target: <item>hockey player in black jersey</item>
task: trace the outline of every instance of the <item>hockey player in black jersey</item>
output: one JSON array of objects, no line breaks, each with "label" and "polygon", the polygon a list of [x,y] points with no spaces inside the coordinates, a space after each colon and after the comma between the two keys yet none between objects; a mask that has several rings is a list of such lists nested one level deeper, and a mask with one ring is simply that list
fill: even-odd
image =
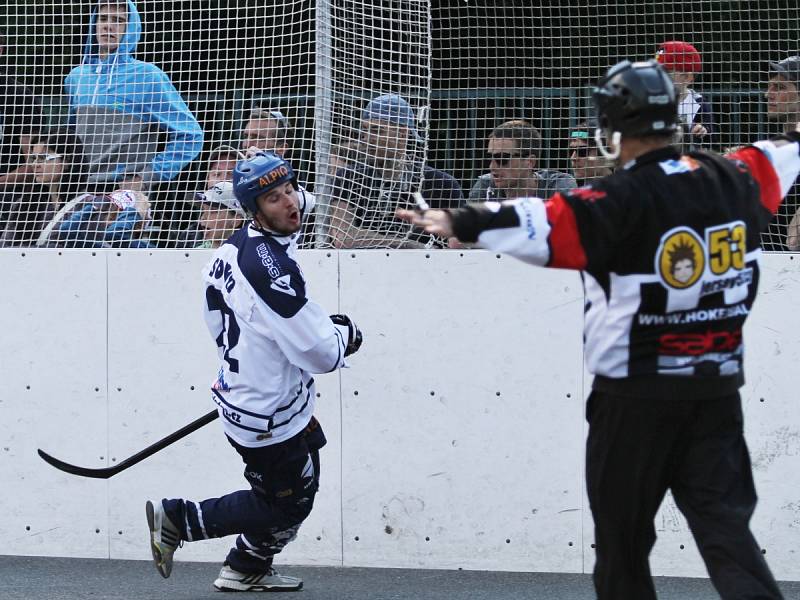
[{"label": "hockey player in black jersey", "polygon": [[213,586],[222,591],[292,591],[302,588],[302,580],[275,572],[272,558],[291,542],[312,508],[319,481],[319,451],[326,439],[313,414],[316,396],[313,374],[330,372],[347,365],[345,358],[360,349],[361,333],[347,315],[329,315],[307,296],[304,276],[295,260],[295,233],[301,228],[303,208],[291,164],[274,154],[260,154],[238,163],[233,173],[234,194],[251,220],[216,250],[204,271],[206,322],[220,358],[220,370],[210,390],[229,442],[242,457],[249,489],[201,501],[167,499],[145,504],[154,561],[161,576],[170,576],[174,552],[182,542],[238,535]]},{"label": "hockey player in black jersey", "polygon": [[[432,233],[502,251],[534,265],[581,270],[585,291],[585,353],[589,369],[595,376],[586,411],[589,424],[586,467],[587,489],[595,525],[596,557],[594,580],[599,600],[650,600],[656,597],[647,560],[656,538],[653,520],[668,488],[688,521],[712,581],[724,600],[769,600],[783,598],[748,525],[757,501],[743,427],[739,388],[743,382],[742,327],[756,295],[760,237],[800,170],[799,134],[795,132],[742,149],[726,157],[702,151],[682,155],[672,143],[678,123],[675,90],[669,77],[656,62],[624,62],[612,67],[592,93],[601,121],[595,138],[603,154],[618,161],[617,171],[585,187],[549,197],[470,205],[454,211],[398,211],[400,217]],[[610,141],[610,149],[601,142],[601,133]]]}]

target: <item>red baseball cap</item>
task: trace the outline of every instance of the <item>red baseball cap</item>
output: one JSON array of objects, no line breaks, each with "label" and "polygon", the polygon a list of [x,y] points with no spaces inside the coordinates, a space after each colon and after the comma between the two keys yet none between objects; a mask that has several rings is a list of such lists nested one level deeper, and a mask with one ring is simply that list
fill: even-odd
[{"label": "red baseball cap", "polygon": [[655,58],[666,70],[671,71],[698,73],[702,71],[702,61],[701,56],[697,49],[692,45],[686,42],[680,41],[666,41],[660,46]]}]

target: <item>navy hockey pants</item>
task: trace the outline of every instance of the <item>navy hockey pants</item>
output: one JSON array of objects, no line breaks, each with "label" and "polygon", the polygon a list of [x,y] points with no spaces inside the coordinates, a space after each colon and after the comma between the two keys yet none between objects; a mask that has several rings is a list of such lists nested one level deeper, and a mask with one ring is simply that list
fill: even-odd
[{"label": "navy hockey pants", "polygon": [[686,518],[713,583],[723,600],[779,600],[782,595],[749,528],[749,522],[757,501],[748,450],[743,435],[743,420],[739,394],[703,400],[639,398],[623,397],[595,391],[590,395],[587,405],[587,419],[590,425],[587,443],[587,489],[595,524],[596,563],[593,577],[599,600],[652,600],[656,598],[648,558],[656,539],[654,518],[667,490],[671,490],[677,505]]},{"label": "navy hockey pants", "polygon": [[313,417],[309,427],[289,440],[274,445],[252,448],[242,446],[228,438],[245,463],[244,475],[252,488],[197,502],[180,499],[164,500],[163,504],[168,516],[179,529],[183,540],[192,541],[238,534],[234,547],[230,551],[225,562],[238,571],[246,573],[264,573],[271,567],[273,557],[295,538],[301,524],[310,513],[319,484],[320,467],[318,450],[325,444],[324,434]]}]

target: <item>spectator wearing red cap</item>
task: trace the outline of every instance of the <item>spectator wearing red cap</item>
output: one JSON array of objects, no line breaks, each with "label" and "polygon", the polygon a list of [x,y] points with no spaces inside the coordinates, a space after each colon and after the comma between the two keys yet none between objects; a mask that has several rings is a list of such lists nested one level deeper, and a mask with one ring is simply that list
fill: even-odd
[{"label": "spectator wearing red cap", "polygon": [[690,86],[694,83],[696,77],[702,70],[702,58],[697,49],[691,44],[681,41],[667,41],[662,43],[656,55],[656,60],[668,71],[672,78],[678,94],[678,113],[684,128],[684,132],[689,134],[689,145],[708,144],[714,129],[713,124],[713,117],[710,104],[704,101],[701,95],[693,90]]}]

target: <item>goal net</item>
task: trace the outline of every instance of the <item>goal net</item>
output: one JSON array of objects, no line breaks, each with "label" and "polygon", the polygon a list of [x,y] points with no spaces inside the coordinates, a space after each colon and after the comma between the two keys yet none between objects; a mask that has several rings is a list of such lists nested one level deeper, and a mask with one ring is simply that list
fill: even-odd
[{"label": "goal net", "polygon": [[[303,190],[305,221],[299,241],[304,248],[437,248],[447,245],[394,219],[396,208],[414,206],[413,193],[419,192],[430,207],[451,208],[470,200],[500,199],[522,194],[543,196],[603,176],[612,166],[598,159],[591,140],[595,125],[590,107],[590,87],[615,61],[657,57],[670,70],[681,92],[682,148],[723,151],[785,130],[800,114],[797,32],[800,10],[790,3],[686,1],[654,3],[640,0],[588,3],[571,0],[543,3],[478,0],[338,0],[217,3],[197,0],[102,1],[10,0],[0,7],[0,62],[5,80],[0,107],[0,245],[7,247],[214,247],[244,222],[227,182],[238,159],[257,150],[276,152],[292,162]],[[799,203],[795,187],[762,240],[765,250],[783,251],[800,249],[794,218]]]}]

